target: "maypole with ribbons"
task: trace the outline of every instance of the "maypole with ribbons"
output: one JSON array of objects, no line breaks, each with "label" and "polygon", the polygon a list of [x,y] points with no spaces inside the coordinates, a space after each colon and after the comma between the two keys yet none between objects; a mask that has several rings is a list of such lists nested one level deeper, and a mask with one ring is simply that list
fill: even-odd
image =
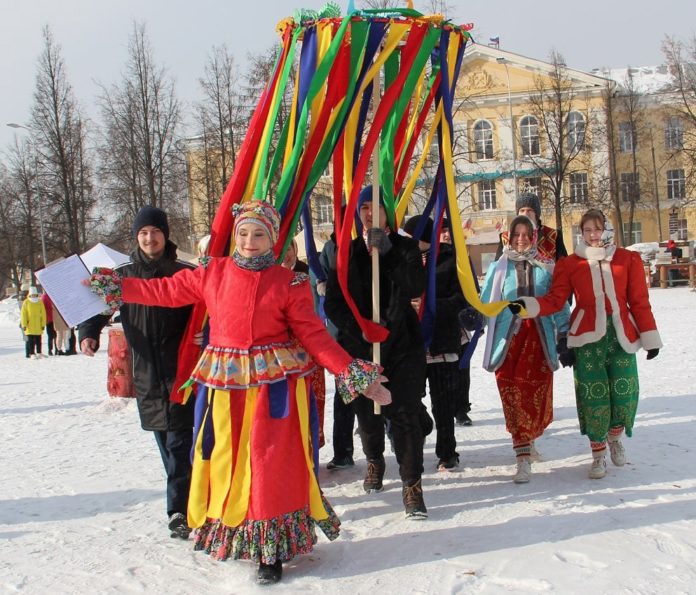
[{"label": "maypole with ribbons", "polygon": [[[282,215],[279,241],[275,249],[281,259],[302,220],[310,266],[319,274],[311,221],[311,193],[328,167],[332,166],[334,227],[337,241],[337,276],[347,303],[366,338],[375,345],[375,354],[389,332],[379,324],[379,297],[372,301],[377,314],[370,319],[363,316],[348,292],[347,275],[350,240],[355,236],[357,199],[370,167],[372,171],[373,213],[378,213],[381,194],[390,229],[396,230],[402,222],[433,142],[438,141],[439,165],[426,211],[433,214],[437,231],[446,213],[451,221],[459,281],[467,301],[486,316],[496,316],[507,303],[481,304],[468,257],[457,203],[452,158],[453,102],[464,50],[470,38],[470,25],[458,26],[438,15],[424,15],[410,8],[387,10],[351,10],[341,18],[339,6],[330,3],[320,12],[299,12],[277,24],[281,42],[273,73],[259,99],[237,159],[234,171],[223,195],[212,226],[209,255],[224,256],[233,250],[231,206],[254,198],[272,202]],[[177,379],[184,382],[197,357],[195,346],[181,349]],[[200,329],[205,316],[204,306],[196,306],[183,346]],[[283,97],[292,96],[290,115],[281,126],[278,115]],[[437,250],[439,234],[431,244]],[[375,250],[373,270],[378,272]],[[426,300],[432,309],[435,299]],[[422,155],[414,158],[417,147]]]}]

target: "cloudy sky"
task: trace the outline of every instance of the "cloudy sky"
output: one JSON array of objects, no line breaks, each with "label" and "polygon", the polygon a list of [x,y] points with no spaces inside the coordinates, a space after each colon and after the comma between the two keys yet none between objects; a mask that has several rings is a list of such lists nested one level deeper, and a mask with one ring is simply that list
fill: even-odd
[{"label": "cloudy sky", "polygon": [[[298,7],[320,8],[325,0],[109,0],[0,0],[2,15],[0,22],[0,78],[3,88],[0,98],[0,150],[12,141],[15,132],[3,124],[28,121],[38,57],[42,48],[42,26],[49,25],[62,52],[70,82],[83,109],[93,118],[98,117],[94,105],[99,83],[110,85],[118,80],[126,57],[126,46],[135,21],[145,23],[157,60],[176,78],[179,97],[186,102],[198,100],[198,80],[210,48],[225,43],[242,63],[248,52],[262,50],[276,42],[275,24]],[[696,26],[696,4],[683,0],[588,0],[578,3],[549,0],[449,0],[450,18],[459,23],[474,22],[474,38],[480,43],[487,43],[490,37],[500,36],[501,49],[544,59],[553,47],[561,53],[570,67],[586,70],[603,66],[621,67],[658,64],[661,60],[660,44],[666,34],[685,39],[693,37]],[[337,0],[345,10],[348,0]]]}]

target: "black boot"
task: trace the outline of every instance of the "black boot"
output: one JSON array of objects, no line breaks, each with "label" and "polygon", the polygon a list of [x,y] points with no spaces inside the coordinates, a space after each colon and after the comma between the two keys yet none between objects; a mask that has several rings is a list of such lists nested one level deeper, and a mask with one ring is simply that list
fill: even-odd
[{"label": "black boot", "polygon": [[367,460],[367,472],[363,484],[364,491],[367,493],[375,493],[383,491],[383,478],[385,471],[385,462],[383,458],[380,459]]},{"label": "black boot", "polygon": [[421,479],[408,485],[404,484],[402,490],[402,494],[406,518],[414,520],[421,520],[427,518],[428,512],[424,502]]},{"label": "black boot", "polygon": [[257,573],[257,583],[263,585],[268,585],[278,583],[282,577],[282,563],[280,559],[276,559],[275,563],[271,564],[260,563]]}]

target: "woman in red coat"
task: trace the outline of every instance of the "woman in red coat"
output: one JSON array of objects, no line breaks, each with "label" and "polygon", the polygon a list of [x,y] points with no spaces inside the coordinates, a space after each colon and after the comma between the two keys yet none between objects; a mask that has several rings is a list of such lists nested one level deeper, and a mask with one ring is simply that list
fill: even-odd
[{"label": "woman in red coat", "polygon": [[656,357],[662,344],[649,301],[642,261],[638,253],[619,248],[613,243],[613,230],[601,211],[592,208],[582,216],[580,224],[583,238],[573,254],[559,261],[554,270],[552,286],[544,297],[524,297],[510,305],[513,310],[523,304],[529,316],[546,316],[560,310],[570,295],[574,296],[575,306],[571,315],[567,346],[572,349],[577,406],[581,433],[589,437],[593,458],[589,478],[598,479],[606,475],[606,449],[608,440],[612,462],[617,466],[625,465],[625,454],[621,439],[623,432],[631,437],[638,403],[639,387],[635,352],[642,347],[647,351],[647,360]]},{"label": "woman in red coat", "polygon": [[93,274],[93,288],[113,300],[119,286],[123,302],[174,307],[205,300],[210,319],[210,340],[191,376],[192,381],[207,386],[207,398],[197,398],[193,466],[188,513],[189,526],[196,528],[195,546],[220,559],[249,559],[259,563],[258,580],[261,584],[280,581],[283,561],[311,551],[316,540],[315,524],[331,539],[337,538],[340,522],[319,489],[313,455],[318,446],[312,443],[309,427],[311,405],[309,378],[317,363],[337,376],[339,389],[347,402],[361,393],[384,405],[391,400],[375,364],[353,359],[331,338],[314,312],[308,276],[276,265],[272,248],[278,239],[279,215],[269,203],[251,201],[235,207],[234,248],[233,257],[205,258],[197,269],[180,271],[172,277],[147,280]]}]

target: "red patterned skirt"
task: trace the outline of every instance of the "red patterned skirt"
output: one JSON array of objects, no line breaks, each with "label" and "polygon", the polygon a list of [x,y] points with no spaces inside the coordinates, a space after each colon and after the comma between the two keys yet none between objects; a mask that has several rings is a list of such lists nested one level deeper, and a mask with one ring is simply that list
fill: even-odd
[{"label": "red patterned skirt", "polygon": [[512,434],[513,446],[526,443],[539,437],[553,419],[553,372],[548,365],[534,320],[524,320],[517,334],[512,337],[508,352],[502,365],[496,372],[496,379],[502,403],[507,430]]}]

